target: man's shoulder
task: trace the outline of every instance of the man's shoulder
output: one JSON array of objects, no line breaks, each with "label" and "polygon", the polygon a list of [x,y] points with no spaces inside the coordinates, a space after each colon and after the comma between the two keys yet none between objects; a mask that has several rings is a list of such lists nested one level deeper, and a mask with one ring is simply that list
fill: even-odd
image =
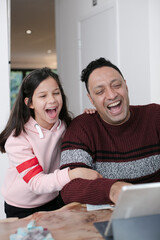
[{"label": "man's shoulder", "polygon": [[90,114],[82,113],[84,114],[79,115],[73,119],[68,128],[67,131],[70,130],[68,131],[72,130],[71,131],[79,129],[89,129],[95,126],[96,124],[97,126],[97,121],[99,121],[99,116],[97,112],[96,113]]},{"label": "man's shoulder", "polygon": [[159,110],[160,112],[160,104],[152,103],[151,104],[141,105],[131,105],[130,108],[131,109],[134,111],[152,111]]},{"label": "man's shoulder", "polygon": [[79,115],[72,120],[72,123],[77,123],[78,122],[83,123],[81,122],[85,123],[90,122],[95,122],[98,118],[98,113],[96,112],[92,114],[90,114],[84,113]]},{"label": "man's shoulder", "polygon": [[142,119],[140,120],[146,122],[147,119],[151,121],[152,119],[153,123],[155,121],[159,121],[160,119],[160,105],[158,104],[152,103],[150,104],[142,105],[130,106],[130,110],[133,117],[133,118],[135,117],[137,119]]}]

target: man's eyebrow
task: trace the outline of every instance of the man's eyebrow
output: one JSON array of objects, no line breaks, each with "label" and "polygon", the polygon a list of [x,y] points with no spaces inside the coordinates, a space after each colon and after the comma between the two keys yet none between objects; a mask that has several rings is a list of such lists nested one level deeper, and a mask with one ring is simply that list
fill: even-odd
[{"label": "man's eyebrow", "polygon": [[116,78],[117,79],[114,79],[110,82],[113,83],[117,81],[120,81],[121,83],[121,80]]},{"label": "man's eyebrow", "polygon": [[105,86],[103,85],[99,85],[93,88],[95,91],[96,89],[103,88]]},{"label": "man's eyebrow", "polygon": [[[121,80],[116,78],[112,80],[111,80],[110,84],[114,83],[115,82],[120,81],[121,83]],[[94,87],[95,90],[99,88],[103,88],[105,86],[101,84],[102,85],[98,85]]]}]

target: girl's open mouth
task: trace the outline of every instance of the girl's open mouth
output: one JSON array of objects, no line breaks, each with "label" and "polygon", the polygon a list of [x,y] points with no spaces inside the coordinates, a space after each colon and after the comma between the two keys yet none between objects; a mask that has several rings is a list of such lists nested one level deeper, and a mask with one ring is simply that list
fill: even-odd
[{"label": "girl's open mouth", "polygon": [[48,108],[50,109],[46,109],[46,111],[49,117],[53,119],[54,118],[56,117],[57,113],[57,108]]}]

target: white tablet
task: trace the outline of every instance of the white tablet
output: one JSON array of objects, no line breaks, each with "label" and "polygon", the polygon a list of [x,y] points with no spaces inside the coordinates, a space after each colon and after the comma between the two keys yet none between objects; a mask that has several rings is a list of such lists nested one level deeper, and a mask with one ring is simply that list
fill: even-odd
[{"label": "white tablet", "polygon": [[120,194],[116,205],[110,220],[106,228],[105,233],[104,235],[109,237],[112,236],[112,220],[117,219],[125,219],[133,217],[145,216],[150,215],[160,214],[160,182],[156,183],[138,184],[135,185],[125,186],[124,186]]}]

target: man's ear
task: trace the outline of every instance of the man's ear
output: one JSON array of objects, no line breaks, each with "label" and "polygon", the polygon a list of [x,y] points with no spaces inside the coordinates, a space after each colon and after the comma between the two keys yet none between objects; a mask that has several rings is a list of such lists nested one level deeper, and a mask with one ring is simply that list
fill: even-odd
[{"label": "man's ear", "polygon": [[87,95],[92,105],[95,106],[93,101],[89,93]]},{"label": "man's ear", "polygon": [[[28,105],[29,98],[27,96],[24,100],[24,102],[26,105],[27,107]],[[33,107],[31,103],[30,102],[29,108],[33,109]]]},{"label": "man's ear", "polygon": [[124,81],[126,86],[127,91],[128,93],[128,87],[125,79]]}]

